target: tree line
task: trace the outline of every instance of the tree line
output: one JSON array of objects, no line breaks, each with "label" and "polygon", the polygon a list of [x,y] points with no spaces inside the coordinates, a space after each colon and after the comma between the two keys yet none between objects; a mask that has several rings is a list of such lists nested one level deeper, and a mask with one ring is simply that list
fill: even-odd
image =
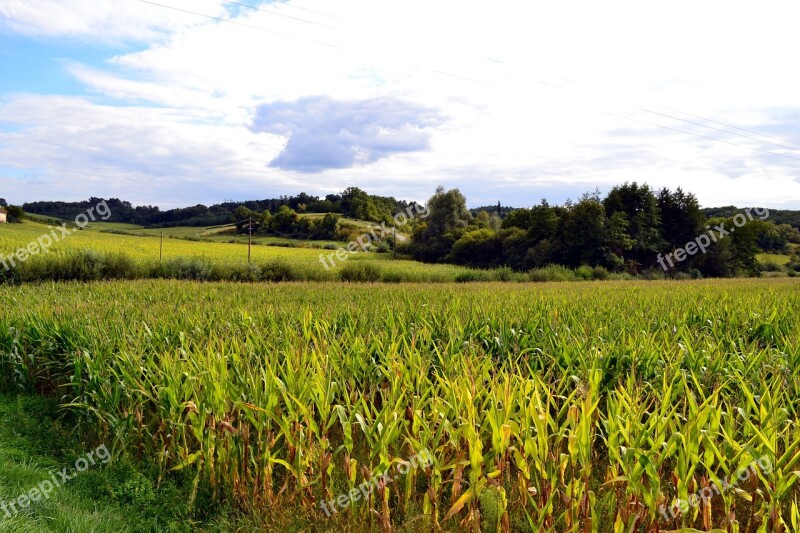
[{"label": "tree line", "polygon": [[[424,220],[415,221],[403,230],[412,232],[412,241],[397,248],[420,261],[434,263],[446,262],[481,268],[507,267],[521,272],[556,264],[574,268],[586,265],[634,275],[660,268],[659,256],[683,247],[714,226],[725,223],[729,227],[740,210],[732,206],[702,209],[694,195],[679,188],[674,191],[664,188],[657,191],[644,184],[626,182],[613,188],[605,197],[598,191],[585,194],[576,202],[568,201],[562,205],[552,205],[545,200],[529,208],[513,208],[497,204],[468,210],[466,199],[458,189],[446,190],[440,186],[428,202],[429,216]],[[323,198],[306,194],[245,202],[226,202],[208,207],[203,205],[162,211],[153,206],[135,206],[118,199],[91,198],[84,202],[35,202],[22,205],[29,212],[68,220],[102,201],[107,202],[112,214],[111,221],[131,223],[151,227],[224,225],[234,222],[240,232],[250,231],[251,222],[255,234],[278,235],[295,239],[346,240],[359,229],[342,221],[344,217],[391,225],[393,216],[416,203],[370,194],[356,187],[349,187],[339,194],[329,194]],[[790,243],[800,243],[800,211],[770,210],[768,220],[754,220],[723,239],[716,240],[708,249],[670,266],[669,272],[700,276],[754,275],[760,270],[756,257],[759,252],[788,253]],[[326,216],[308,217],[303,213],[318,213]]]},{"label": "tree line", "polygon": [[[568,201],[563,205],[551,205],[545,200],[534,207],[512,210],[502,219],[494,212],[483,210],[474,215],[467,209],[465,196],[457,189],[447,191],[441,186],[429,200],[430,217],[415,228],[412,240],[407,249],[416,260],[435,263],[447,262],[482,268],[508,267],[521,271],[552,265],[562,265],[573,268],[585,265],[602,267],[615,272],[626,272],[632,275],[659,268],[658,256],[685,246],[715,225],[726,224],[730,229],[735,212],[709,218],[704,215],[695,196],[680,189],[654,191],[647,184],[627,183],[615,187],[604,197],[598,192],[584,194],[577,202]],[[790,243],[800,243],[800,232],[789,224],[756,219],[712,244],[705,253],[694,255],[669,268],[670,272],[682,272],[696,276],[714,276],[755,275],[760,271],[755,255],[761,251],[786,253]]]},{"label": "tree line", "polygon": [[205,227],[230,223],[233,216],[241,208],[258,213],[278,214],[282,207],[287,207],[297,213],[333,213],[346,217],[378,223],[389,222],[395,214],[405,210],[411,203],[391,197],[371,195],[356,187],[349,187],[339,194],[329,194],[323,198],[302,193],[295,196],[282,196],[271,199],[237,202],[230,201],[210,206],[199,205],[162,211],[156,206],[134,206],[129,202],[114,198],[105,199],[93,197],[80,202],[42,201],[22,204],[26,212],[68,220],[105,200],[112,213],[110,221],[152,227],[167,227],[186,226]]}]

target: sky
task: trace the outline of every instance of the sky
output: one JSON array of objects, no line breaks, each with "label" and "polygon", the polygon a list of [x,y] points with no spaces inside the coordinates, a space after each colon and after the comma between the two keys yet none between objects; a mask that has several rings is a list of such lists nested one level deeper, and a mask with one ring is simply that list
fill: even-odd
[{"label": "sky", "polygon": [[0,196],[12,203],[111,197],[168,208],[305,193],[324,196],[354,185],[371,193],[424,202],[439,185],[462,190],[471,207],[496,203],[525,208],[545,198],[553,204],[629,181],[693,192],[703,206],[739,205],[800,210],[800,71],[796,66],[800,35],[796,28],[800,7],[796,2],[600,2],[357,0],[325,1],[185,0],[0,0]]}]

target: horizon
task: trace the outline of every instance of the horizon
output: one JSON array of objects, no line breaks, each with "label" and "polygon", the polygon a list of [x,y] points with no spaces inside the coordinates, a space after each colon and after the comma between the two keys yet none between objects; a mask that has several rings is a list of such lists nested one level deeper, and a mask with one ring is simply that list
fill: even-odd
[{"label": "horizon", "polygon": [[[251,202],[258,202],[281,198],[277,196],[273,198],[255,198],[244,200],[225,199],[218,202],[203,204],[180,205],[173,207],[165,208],[158,205],[138,204],[134,202],[130,202],[133,207],[156,207],[163,212],[173,209],[183,209],[203,205],[207,207],[226,204],[243,204]],[[705,205],[701,203],[699,208],[712,210],[733,207],[737,209],[758,208],[781,211],[781,210],[796,211],[791,209],[761,205],[737,205],[733,204],[721,205]],[[521,209],[529,209],[539,204],[542,200],[546,200],[550,206],[562,206],[569,201],[574,203],[580,199],[579,195],[575,198],[569,198],[562,202],[553,202],[545,197],[531,204],[523,205],[511,205],[501,204],[501,208],[514,210]],[[34,200],[26,203],[51,202],[59,202],[67,204],[85,202],[92,198],[98,198],[102,200],[108,200],[115,198],[121,201],[130,201],[124,198],[96,196],[92,195],[86,198],[75,200]],[[496,207],[496,203],[480,204],[475,204],[467,197],[467,208],[472,210],[489,207]],[[294,197],[304,193],[324,200],[325,196],[303,191],[286,195],[287,197]],[[416,202],[416,200],[409,200],[405,198],[394,197],[397,201]],[[8,202],[9,204],[22,206],[23,203]],[[601,191],[601,195],[606,195],[609,191]],[[373,195],[368,189],[365,193]],[[340,194],[341,191],[332,194]],[[427,199],[421,202],[426,203]],[[692,191],[684,191],[690,193]]]}]

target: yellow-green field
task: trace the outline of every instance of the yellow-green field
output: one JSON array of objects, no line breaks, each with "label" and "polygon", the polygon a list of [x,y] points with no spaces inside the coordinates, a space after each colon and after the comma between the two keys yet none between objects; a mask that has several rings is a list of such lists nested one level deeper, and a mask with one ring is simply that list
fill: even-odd
[{"label": "yellow-green field", "polygon": [[[161,245],[160,232],[164,230],[163,259],[195,257],[226,264],[247,264],[247,237],[236,237],[242,243],[215,242],[211,240],[191,241],[179,238],[167,238],[166,236],[190,237],[214,232],[213,228],[190,228],[144,229],[134,225],[109,223],[93,223],[85,229],[63,238],[51,247],[48,255],[63,255],[72,251],[91,250],[102,252],[121,252],[135,260],[157,262]],[[336,251],[310,248],[259,245],[259,242],[275,242],[288,240],[269,237],[258,237],[252,249],[252,261],[257,262],[274,261],[278,260],[313,273],[312,279],[335,279],[339,270],[345,265],[355,262],[367,262],[376,266],[384,276],[400,275],[404,279],[418,281],[453,281],[458,274],[474,272],[468,268],[449,265],[430,265],[408,260],[394,260],[391,254],[358,253],[343,261],[335,260],[330,268],[326,269],[320,261],[320,254],[327,256]],[[48,225],[26,220],[23,224],[0,224],[0,254],[8,255],[51,232]],[[132,234],[110,233],[106,230],[121,230]],[[224,236],[213,240],[226,241],[232,237]]]},{"label": "yellow-green field", "polygon": [[[632,532],[680,530],[774,532],[798,530],[800,451],[800,283],[787,279],[668,282],[616,282],[541,284],[344,285],[327,283],[227,284],[164,281],[46,284],[0,287],[0,301],[14,303],[0,314],[0,384],[15,390],[36,391],[59,398],[78,426],[111,444],[116,457],[133,455],[156,463],[159,481],[182,475],[193,485],[185,505],[195,509],[222,502],[238,511],[241,531],[429,531]],[[431,464],[409,463],[429,451]]]},{"label": "yellow-green field", "polygon": [[[82,231],[78,231],[62,239],[51,248],[51,252],[56,254],[72,250],[92,249],[103,252],[123,252],[136,259],[159,260],[160,238],[155,234],[157,230],[143,230],[137,226],[114,224],[96,223]],[[195,242],[179,239],[164,238],[163,257],[202,257],[214,260],[229,262],[247,261],[247,247],[238,244]],[[47,225],[27,221],[21,224],[9,224],[0,226],[0,253],[8,254],[50,232]],[[251,254],[255,260],[263,260],[280,258],[290,262],[309,263],[318,262],[319,250],[256,246]],[[102,232],[105,229],[122,229],[133,232],[152,233],[147,236],[136,236]],[[182,228],[178,230],[164,230],[168,235],[170,231],[177,235],[188,236],[193,232],[197,232],[198,228]]]},{"label": "yellow-green field", "polygon": [[781,254],[771,254],[763,253],[756,256],[757,260],[762,264],[770,262],[780,265],[785,265],[789,263],[791,258],[787,255]]}]

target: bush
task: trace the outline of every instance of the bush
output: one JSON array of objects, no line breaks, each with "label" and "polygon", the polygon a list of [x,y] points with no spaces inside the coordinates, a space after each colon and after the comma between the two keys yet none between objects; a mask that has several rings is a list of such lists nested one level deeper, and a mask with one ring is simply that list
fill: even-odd
[{"label": "bush", "polygon": [[587,265],[582,265],[576,269],[575,274],[579,279],[586,280],[590,280],[594,277],[592,276],[593,272],[591,267]]},{"label": "bush", "polygon": [[781,272],[784,270],[782,266],[772,261],[767,261],[761,265],[761,270],[765,272]]},{"label": "bush", "polygon": [[283,261],[279,260],[275,260],[261,265],[258,277],[259,281],[281,282],[286,281],[292,281],[298,279],[298,277],[290,265]]},{"label": "bush", "polygon": [[551,265],[547,267],[531,270],[528,275],[530,281],[537,282],[548,282],[571,281],[575,281],[577,278],[573,271],[561,265]]},{"label": "bush", "polygon": [[361,262],[355,262],[353,263],[347,263],[340,271],[339,276],[342,281],[355,282],[375,282],[381,280],[381,270],[373,264]]},{"label": "bush", "polygon": [[626,281],[637,279],[637,277],[632,275],[627,272],[621,272],[619,273],[613,273],[609,274],[609,280]]},{"label": "bush", "polygon": [[458,273],[455,277],[455,282],[459,283],[463,283],[484,281],[483,277],[479,275],[479,273],[475,271],[467,271]]},{"label": "bush", "polygon": [[201,258],[185,257],[179,257],[167,260],[156,266],[153,273],[155,277],[159,278],[176,279],[200,281],[209,281],[215,279],[213,265],[207,260]]},{"label": "bush", "polygon": [[226,270],[223,275],[223,279],[232,281],[245,282],[255,282],[260,280],[261,270],[260,266],[252,264],[247,264],[243,265],[237,265]]},{"label": "bush", "polygon": [[374,246],[374,252],[379,253],[391,253],[392,249],[391,245],[386,241],[381,240],[377,242]]},{"label": "bush", "polygon": [[591,275],[592,279],[597,280],[605,280],[609,279],[610,275],[609,271],[605,267],[601,266],[597,266],[592,269],[592,273]]},{"label": "bush", "polygon": [[664,280],[666,276],[665,272],[661,269],[647,269],[640,273],[641,278],[645,280]]},{"label": "bush", "polygon": [[384,272],[381,278],[381,281],[387,283],[399,283],[407,280],[405,278],[401,273],[397,272]]},{"label": "bush", "polygon": [[23,209],[17,206],[9,206],[5,208],[7,215],[7,223],[21,223],[25,215]]},{"label": "bush", "polygon": [[514,271],[509,267],[505,266],[499,268],[494,271],[495,278],[496,280],[505,282],[510,281],[514,278]]}]

